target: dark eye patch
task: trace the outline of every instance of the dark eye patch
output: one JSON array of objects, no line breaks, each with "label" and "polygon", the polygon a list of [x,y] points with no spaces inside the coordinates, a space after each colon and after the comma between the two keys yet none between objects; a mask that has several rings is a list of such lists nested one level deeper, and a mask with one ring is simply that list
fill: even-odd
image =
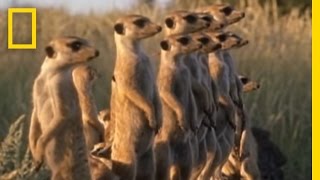
[{"label": "dark eye patch", "polygon": [[185,37],[182,37],[176,40],[183,45],[185,45],[189,44],[189,38]]},{"label": "dark eye patch", "polygon": [[140,28],[143,28],[146,24],[146,20],[144,19],[137,19],[139,20],[135,20],[133,23]]},{"label": "dark eye patch", "polygon": [[73,42],[69,44],[68,43],[68,47],[70,47],[74,53],[75,52],[76,52],[80,50],[83,44],[83,43],[79,41],[75,41]]},{"label": "dark eye patch", "polygon": [[204,45],[208,44],[210,42],[209,38],[203,37],[197,40],[202,43]]},{"label": "dark eye patch", "polygon": [[223,34],[221,34],[217,36],[217,39],[221,42],[225,41],[227,39],[227,35]]},{"label": "dark eye patch", "polygon": [[189,23],[192,24],[196,23],[197,19],[197,17],[193,15],[188,15],[183,18]]},{"label": "dark eye patch", "polygon": [[222,12],[226,15],[229,16],[232,12],[233,10],[234,9],[229,6],[225,7],[219,11]]},{"label": "dark eye patch", "polygon": [[202,19],[208,22],[212,22],[212,17],[208,16],[204,16],[203,18],[202,16]]}]

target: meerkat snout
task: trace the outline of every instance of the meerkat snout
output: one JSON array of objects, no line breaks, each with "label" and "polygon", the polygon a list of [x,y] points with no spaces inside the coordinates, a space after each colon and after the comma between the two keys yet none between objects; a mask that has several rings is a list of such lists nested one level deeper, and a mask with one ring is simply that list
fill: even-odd
[{"label": "meerkat snout", "polygon": [[218,50],[222,48],[222,46],[219,42],[219,44],[214,45],[212,49],[214,51]]}]

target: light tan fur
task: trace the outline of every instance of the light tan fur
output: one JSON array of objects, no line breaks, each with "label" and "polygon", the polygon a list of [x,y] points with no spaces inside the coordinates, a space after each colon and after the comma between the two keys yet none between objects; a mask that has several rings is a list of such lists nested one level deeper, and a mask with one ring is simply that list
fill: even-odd
[{"label": "light tan fur", "polygon": [[138,15],[127,15],[117,20],[114,27],[117,58],[114,71],[114,76],[116,87],[112,87],[111,119],[115,121],[115,129],[114,140],[112,144],[112,151],[111,156],[113,163],[112,171],[119,175],[123,179],[127,180],[134,179],[154,179],[155,165],[154,166],[153,143],[155,134],[160,128],[162,123],[161,112],[161,104],[156,87],[154,71],[148,56],[144,53],[140,43],[142,40],[153,36],[161,31],[161,27],[153,23],[146,17]]},{"label": "light tan fur", "polygon": [[249,92],[255,91],[259,89],[260,87],[260,83],[256,81],[254,81],[249,78],[245,76],[239,75],[238,78],[238,80],[239,78],[242,84],[242,92],[246,93]]},{"label": "light tan fur", "polygon": [[199,18],[197,13],[182,10],[180,11],[175,11],[168,14],[165,18],[165,23],[164,27],[165,31],[165,36],[176,35],[180,35],[184,34],[191,33],[204,29],[209,27],[211,23],[206,20],[202,18]]},{"label": "light tan fur", "polygon": [[[189,179],[191,174],[192,162],[192,151],[190,143],[190,139],[191,131],[196,129],[196,109],[192,92],[190,78],[191,74],[183,62],[184,56],[200,49],[201,46],[199,42],[195,41],[188,35],[167,36],[161,43],[161,60],[159,72],[157,80],[160,95],[163,107],[163,125],[159,133],[156,138],[156,142],[155,146],[157,167],[157,179]],[[189,109],[194,109],[193,111],[189,111]]]},{"label": "light tan fur", "polygon": [[110,110],[108,109],[104,109],[99,112],[98,118],[101,123],[103,123],[105,132],[104,137],[104,141],[106,145],[110,145],[111,146],[113,142],[114,138],[115,125],[115,121],[111,121],[111,117]]},{"label": "light tan fur", "polygon": [[241,11],[234,9],[235,8],[228,4],[216,4],[207,6],[203,7],[200,7],[195,10],[195,12],[202,13],[208,13],[212,15],[214,20],[218,22],[224,26],[225,27],[229,25],[233,24],[239,21],[245,17],[245,13]]},{"label": "light tan fur", "polygon": [[88,163],[86,147],[82,124],[81,112],[76,90],[72,78],[72,71],[75,66],[79,64],[84,63],[94,58],[98,55],[98,51],[85,40],[77,37],[62,37],[52,40],[45,50],[47,55],[41,67],[41,70],[34,83],[32,96],[34,105],[31,120],[29,135],[29,146],[33,157],[38,167],[45,161],[52,173],[51,179],[55,180],[66,179],[90,179],[90,175]]},{"label": "light tan fur", "polygon": [[87,65],[79,65],[74,69],[72,73],[75,86],[77,90],[79,100],[82,113],[83,128],[86,140],[87,150],[90,151],[93,147],[96,144],[103,141],[104,130],[103,126],[99,121],[97,115],[97,110],[95,101],[92,90],[94,81],[98,78],[98,74],[96,70],[92,67]]}]

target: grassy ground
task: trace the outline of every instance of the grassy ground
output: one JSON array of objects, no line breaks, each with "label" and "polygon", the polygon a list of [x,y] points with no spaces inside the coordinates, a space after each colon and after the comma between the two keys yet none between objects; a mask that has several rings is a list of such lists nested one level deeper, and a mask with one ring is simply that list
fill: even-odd
[{"label": "grassy ground", "polygon": [[[270,1],[263,6],[259,5],[256,0],[245,0],[237,7],[246,11],[246,18],[241,22],[229,28],[249,39],[250,45],[232,52],[237,61],[239,72],[261,82],[262,88],[257,92],[245,95],[246,104],[255,125],[263,127],[272,132],[272,138],[280,147],[289,159],[285,169],[286,179],[311,179],[311,21],[310,12],[299,14],[298,10],[294,9],[284,16],[278,16],[278,7]],[[70,15],[65,10],[38,9],[37,36],[37,50],[7,50],[7,12],[0,11],[0,128],[0,140],[4,137],[8,131],[9,125],[23,113],[30,117],[31,103],[31,89],[33,81],[38,72],[44,56],[44,48],[47,42],[52,38],[59,35],[75,35],[90,39],[100,50],[101,56],[92,63],[104,75],[99,79],[95,88],[95,93],[99,108],[107,107],[110,94],[110,81],[114,65],[115,55],[112,26],[116,18],[126,12],[112,12],[105,14],[93,15],[95,14],[74,16]],[[14,37],[16,41],[26,42],[30,41],[30,24],[28,18],[19,17],[14,19]],[[128,12],[143,14],[160,23],[166,11],[154,9],[141,5]],[[158,44],[162,35],[159,35],[146,42],[146,48],[156,65],[159,59],[158,55],[159,49]],[[204,4],[204,1],[181,1],[169,6],[173,9],[191,9]]]}]

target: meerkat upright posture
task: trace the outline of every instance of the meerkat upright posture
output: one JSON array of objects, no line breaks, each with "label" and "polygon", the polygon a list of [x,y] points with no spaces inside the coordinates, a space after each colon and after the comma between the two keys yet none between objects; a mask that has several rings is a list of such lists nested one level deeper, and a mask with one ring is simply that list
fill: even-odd
[{"label": "meerkat upright posture", "polygon": [[112,144],[112,150],[111,157],[113,161],[113,166],[112,170],[122,178],[126,180],[135,179],[154,179],[155,165],[154,166],[153,143],[155,134],[161,126],[162,122],[161,108],[161,104],[157,88],[155,82],[155,75],[150,61],[147,55],[144,53],[140,43],[144,39],[153,36],[161,31],[161,27],[153,23],[146,17],[138,15],[128,15],[117,20],[116,24],[114,25],[117,56],[114,72],[114,80],[117,86],[112,89],[111,118],[115,118],[115,129],[114,140]]},{"label": "meerkat upright posture", "polygon": [[[206,34],[216,41],[220,42],[222,45],[222,50],[209,54],[209,66],[211,77],[218,85],[218,98],[219,110],[217,114],[217,121],[216,132],[220,146],[221,150],[221,162],[217,171],[218,173],[221,172],[222,165],[227,159],[231,151],[234,146],[235,130],[236,126],[234,120],[235,122],[235,107],[234,103],[231,98],[230,93],[230,82],[229,78],[230,74],[229,71],[230,71],[229,67],[223,58],[223,52],[240,44],[242,42],[233,37],[231,33],[215,32],[206,32]],[[209,177],[205,177],[206,179]]]},{"label": "meerkat upright posture", "polygon": [[[221,48],[221,44],[213,41],[210,37],[205,34],[201,32],[197,32],[190,35],[195,41],[199,41],[202,45],[202,49],[198,51],[193,53],[190,58],[184,61],[190,61],[190,60],[197,61],[197,65],[193,64],[193,69],[196,65],[198,69],[192,72],[199,71],[198,80],[201,85],[205,88],[211,108],[212,108],[211,112],[205,111],[198,106],[198,117],[201,118],[201,124],[199,129],[197,132],[195,137],[191,138],[192,145],[193,149],[194,158],[194,162],[191,179],[197,179],[200,174],[208,161],[214,161],[212,160],[218,157],[216,155],[218,146],[216,138],[213,127],[215,123],[216,104],[216,98],[214,94],[216,91],[216,86],[212,80],[210,76],[208,64],[208,54],[217,50]],[[205,137],[209,134],[213,136],[207,144]],[[191,65],[191,62],[185,63],[190,65]],[[190,66],[187,67],[191,70]]]},{"label": "meerkat upright posture", "polygon": [[[242,122],[245,122],[243,129],[241,133],[241,136],[238,153],[234,149],[229,156],[228,161],[224,165],[222,169],[223,174],[229,177],[241,177],[247,180],[257,180],[261,179],[260,172],[258,166],[257,144],[251,130],[251,122],[246,112],[245,107],[243,107],[244,113],[243,111]],[[239,79],[242,81],[243,89],[247,90],[242,92],[250,92],[256,90],[260,87],[259,83],[252,81],[248,78],[240,75]]]},{"label": "meerkat upright posture", "polygon": [[98,74],[96,70],[92,67],[87,65],[78,65],[73,71],[73,79],[75,86],[77,90],[79,100],[82,113],[83,128],[84,130],[87,148],[89,152],[93,147],[96,144],[103,141],[104,131],[103,125],[99,121],[97,115],[98,115],[96,106],[92,90],[93,85],[94,81],[98,78]]},{"label": "meerkat upright posture", "polygon": [[39,167],[44,160],[52,172],[52,179],[56,180],[67,179],[90,179],[90,175],[88,163],[85,139],[83,131],[80,106],[76,91],[72,77],[72,71],[75,66],[79,64],[84,63],[98,56],[99,52],[85,40],[77,37],[63,37],[52,40],[45,49],[46,53],[46,57],[41,67],[41,71],[34,82],[33,89],[33,100],[34,106],[32,114],[29,135],[29,145],[33,158]]},{"label": "meerkat upright posture", "polygon": [[192,162],[191,146],[189,138],[190,134],[190,129],[194,129],[196,126],[196,121],[195,114],[189,120],[187,115],[192,94],[190,78],[190,72],[184,64],[183,61],[186,55],[200,49],[202,45],[198,42],[192,40],[190,36],[186,35],[167,36],[161,43],[161,60],[159,72],[157,80],[160,95],[163,107],[163,125],[157,137],[157,140],[155,146],[157,165],[157,179],[189,179],[191,174]]}]

